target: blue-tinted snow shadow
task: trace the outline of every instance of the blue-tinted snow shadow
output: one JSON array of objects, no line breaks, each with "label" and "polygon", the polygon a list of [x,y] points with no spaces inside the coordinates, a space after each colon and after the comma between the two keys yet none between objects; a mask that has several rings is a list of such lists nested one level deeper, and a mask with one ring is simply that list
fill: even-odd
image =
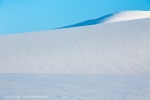
[{"label": "blue-tinted snow shadow", "polygon": [[77,24],[70,25],[58,28],[55,29],[69,28],[74,27],[85,26],[92,25],[99,24],[103,22],[108,18],[112,16],[114,14],[109,14],[98,18],[85,21],[77,23]]}]

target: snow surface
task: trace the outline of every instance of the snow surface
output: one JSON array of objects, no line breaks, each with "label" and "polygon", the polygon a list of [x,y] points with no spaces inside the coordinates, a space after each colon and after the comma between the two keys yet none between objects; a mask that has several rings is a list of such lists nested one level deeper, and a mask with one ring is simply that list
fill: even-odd
[{"label": "snow surface", "polygon": [[45,31],[20,34],[6,35],[1,35],[0,38],[0,100],[148,100],[150,97],[150,40],[150,17],[145,19],[141,19],[130,21],[125,21],[114,23],[99,24],[90,26],[55,30],[49,31]]},{"label": "snow surface", "polygon": [[38,74],[0,74],[0,100],[149,100],[150,96],[150,76],[148,75],[58,75]]},{"label": "snow surface", "polygon": [[66,29],[62,29],[49,31],[35,32],[22,34],[6,35],[0,35],[0,73],[38,73],[61,74],[150,74],[150,18],[146,18],[148,19],[143,19],[131,21],[118,22],[118,23],[99,24],[91,26],[81,27]]},{"label": "snow surface", "polygon": [[119,11],[121,12],[112,13],[101,17],[85,21],[75,24],[71,25],[58,28],[58,29],[65,28],[75,27],[82,26],[92,25],[99,24],[108,23],[117,22],[124,21],[133,20],[146,18],[150,18],[150,11]]}]

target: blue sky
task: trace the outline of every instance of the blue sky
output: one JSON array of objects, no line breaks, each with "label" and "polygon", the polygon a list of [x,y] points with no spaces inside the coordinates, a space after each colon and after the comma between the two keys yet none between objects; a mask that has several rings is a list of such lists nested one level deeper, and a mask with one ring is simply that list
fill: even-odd
[{"label": "blue sky", "polygon": [[9,34],[20,33],[37,31],[48,30],[68,25],[80,22],[86,20],[95,18],[111,13],[119,11],[130,10],[150,10],[150,0],[0,0],[0,34]]}]

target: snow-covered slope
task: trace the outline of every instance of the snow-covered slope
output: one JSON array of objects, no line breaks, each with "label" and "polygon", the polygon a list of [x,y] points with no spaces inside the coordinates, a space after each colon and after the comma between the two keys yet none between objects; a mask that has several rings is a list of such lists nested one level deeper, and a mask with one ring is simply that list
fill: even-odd
[{"label": "snow-covered slope", "polygon": [[85,21],[75,24],[67,26],[61,27],[58,29],[63,28],[68,28],[73,27],[84,26],[97,24],[108,23],[117,22],[131,20],[141,19],[146,18],[150,18],[150,11],[122,11],[120,12],[112,13],[101,17],[99,18],[89,20]]},{"label": "snow-covered slope", "polygon": [[84,27],[71,28],[48,31],[37,32],[21,34],[7,35],[0,36],[0,73],[39,73],[72,74],[89,74],[87,73],[96,74],[150,74],[150,18],[144,19],[114,23],[100,24]]}]

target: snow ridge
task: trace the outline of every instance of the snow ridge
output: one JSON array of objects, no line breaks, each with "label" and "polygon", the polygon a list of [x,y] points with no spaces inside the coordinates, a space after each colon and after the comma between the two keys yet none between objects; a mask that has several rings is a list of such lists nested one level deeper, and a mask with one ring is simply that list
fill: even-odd
[{"label": "snow ridge", "polygon": [[92,25],[106,23],[118,22],[123,21],[133,20],[146,18],[150,18],[150,11],[120,11],[118,12],[112,13],[101,17],[85,21],[81,22],[80,22],[76,24],[71,25],[58,28],[58,29],[65,28],[75,27],[82,26]]}]

